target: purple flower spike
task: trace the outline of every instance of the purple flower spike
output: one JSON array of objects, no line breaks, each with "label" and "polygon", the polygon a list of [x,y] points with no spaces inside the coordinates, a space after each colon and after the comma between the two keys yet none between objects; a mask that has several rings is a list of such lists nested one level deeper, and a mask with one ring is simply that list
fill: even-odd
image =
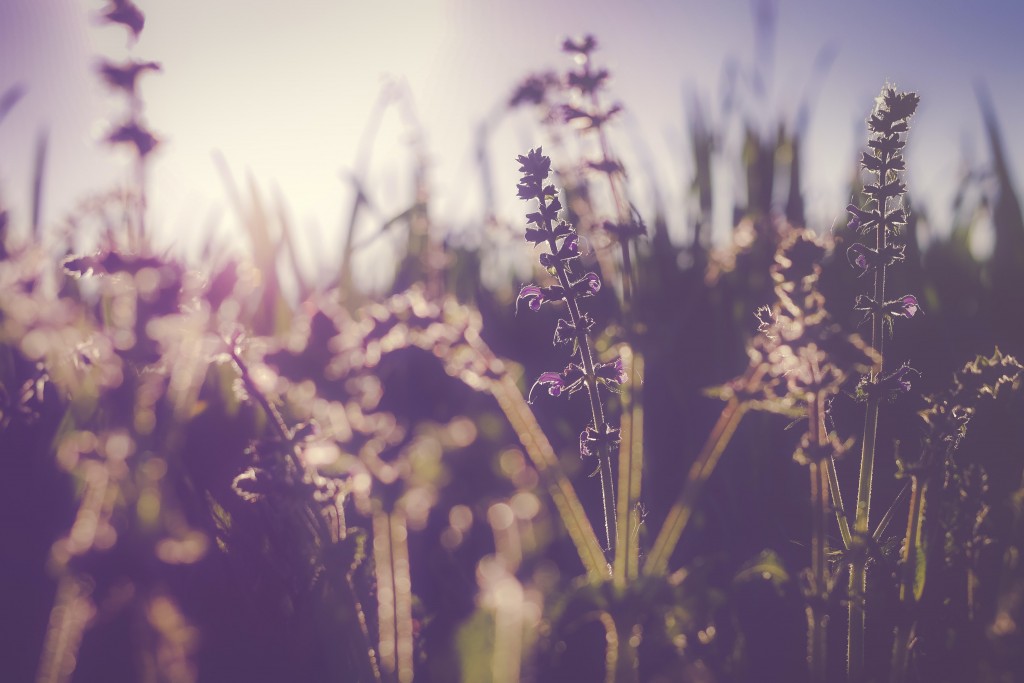
[{"label": "purple flower spike", "polygon": [[892,390],[897,390],[906,393],[910,391],[911,387],[911,379],[912,375],[920,375],[919,371],[905,364],[903,365],[887,377],[883,378],[882,382],[889,384]]},{"label": "purple flower spike", "polygon": [[572,290],[578,296],[585,297],[594,295],[600,291],[601,287],[601,281],[598,275],[593,272],[589,272],[579,280],[572,284]]},{"label": "purple flower spike", "polygon": [[921,310],[918,301],[914,295],[904,295],[899,301],[904,311],[899,315],[904,315],[907,319],[914,317],[915,314]]},{"label": "purple flower spike", "polygon": [[550,158],[543,155],[542,148],[538,147],[529,151],[527,155],[521,155],[516,158],[520,165],[519,172],[530,177],[536,181],[541,181],[549,176],[551,163]]}]

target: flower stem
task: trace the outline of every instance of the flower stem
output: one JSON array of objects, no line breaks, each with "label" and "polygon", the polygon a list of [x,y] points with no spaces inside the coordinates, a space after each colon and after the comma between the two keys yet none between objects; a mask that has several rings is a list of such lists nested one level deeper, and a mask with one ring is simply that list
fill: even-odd
[{"label": "flower stem", "polygon": [[918,598],[916,582],[918,558],[927,489],[927,481],[919,481],[919,477],[913,476],[911,480],[911,492],[907,527],[903,552],[899,592],[900,612],[894,640],[890,676],[891,683],[901,683],[905,680],[909,664],[910,644],[915,627],[911,611]]},{"label": "flower stem", "polygon": [[[617,535],[619,542],[616,547],[613,570],[615,584],[623,589],[627,582],[638,577],[640,511],[638,507],[640,497],[643,466],[643,409],[639,394],[642,388],[643,360],[639,354],[632,354],[628,360],[630,379],[626,395],[627,401],[623,401],[624,411],[620,422],[621,430],[620,436],[617,514],[618,524]],[[625,346],[624,354],[631,352]]]},{"label": "flower stem", "polygon": [[[848,676],[850,681],[860,681],[864,676],[865,605],[867,557],[865,553],[855,553],[850,575],[848,618]],[[869,533],[869,516],[879,413],[879,398],[876,392],[868,397],[864,427],[854,528],[854,532],[865,538]],[[871,374],[870,380],[877,380],[884,372],[884,316],[877,310],[872,313],[872,346],[878,354],[878,360]],[[888,245],[887,225],[885,220],[887,204],[886,197],[880,197],[877,201],[879,212],[882,218],[875,227],[876,233],[876,251],[880,254],[884,253]],[[885,302],[885,287],[886,265],[884,261],[874,270],[873,297],[875,302]],[[888,161],[883,154],[878,175],[880,188],[886,183],[888,175]]]}]

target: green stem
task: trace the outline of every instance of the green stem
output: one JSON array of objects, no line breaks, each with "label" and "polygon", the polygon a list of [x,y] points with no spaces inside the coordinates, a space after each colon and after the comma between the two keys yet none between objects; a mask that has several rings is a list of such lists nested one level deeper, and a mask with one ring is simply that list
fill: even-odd
[{"label": "green stem", "polygon": [[899,592],[900,612],[894,640],[890,679],[892,683],[901,683],[905,681],[909,664],[910,644],[915,627],[914,617],[912,610],[919,598],[919,586],[917,582],[917,565],[927,490],[927,481],[920,481],[915,475],[911,481],[911,493],[905,542],[903,550]]},{"label": "green stem", "polygon": [[825,462],[827,476],[831,501],[840,531],[841,538],[845,550],[849,550],[852,546],[852,536],[842,499],[841,490],[838,484],[838,477],[836,469],[834,457],[829,457]]},{"label": "green stem", "polygon": [[[826,683],[827,632],[827,617],[828,570],[826,562],[826,527],[829,514],[828,483],[828,469],[826,463],[831,461],[831,456],[820,460],[814,459],[809,463],[811,504],[811,556],[812,590],[807,609],[808,623],[808,652],[811,683]],[[820,448],[828,444],[821,426],[824,396],[819,393],[811,393],[808,402],[809,441]]]},{"label": "green stem", "polygon": [[[848,677],[850,681],[859,681],[864,678],[865,605],[867,554],[859,551],[854,556],[850,574],[848,618]],[[869,533],[869,516],[879,413],[879,400],[877,394],[872,393],[867,402],[864,427],[854,528],[854,532],[863,537]],[[878,354],[878,361],[869,378],[876,381],[884,372],[884,322],[883,315],[877,311],[872,314],[872,346]],[[876,226],[876,251],[881,254],[887,247],[887,227],[885,220],[887,201],[884,197],[876,201],[882,218]],[[881,305],[885,300],[885,283],[886,267],[884,261],[874,272],[873,300]],[[883,155],[881,168],[878,173],[880,187],[886,183],[888,172],[888,159]]]},{"label": "green stem", "polygon": [[827,500],[827,469],[822,462],[812,462],[809,466],[810,476],[812,511],[811,551],[813,592],[807,608],[808,624],[808,652],[811,683],[825,683],[827,643],[827,615],[825,611],[827,586],[827,573],[825,539],[825,525],[829,514]]}]

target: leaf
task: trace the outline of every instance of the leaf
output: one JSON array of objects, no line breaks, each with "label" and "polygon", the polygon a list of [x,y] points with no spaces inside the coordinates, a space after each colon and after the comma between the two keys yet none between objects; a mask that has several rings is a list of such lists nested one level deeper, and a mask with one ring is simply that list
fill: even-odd
[{"label": "leaf", "polygon": [[915,602],[920,601],[925,584],[927,565],[927,539],[925,535],[921,535],[916,546],[914,579],[913,592]]}]

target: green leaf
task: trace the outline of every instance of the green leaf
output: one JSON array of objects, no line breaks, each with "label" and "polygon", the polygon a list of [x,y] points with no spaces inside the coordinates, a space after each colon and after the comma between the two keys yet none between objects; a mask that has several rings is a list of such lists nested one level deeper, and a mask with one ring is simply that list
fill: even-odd
[{"label": "green leaf", "polygon": [[927,566],[926,537],[921,535],[916,546],[915,561],[915,569],[913,591],[915,602],[920,601],[924,589]]}]

